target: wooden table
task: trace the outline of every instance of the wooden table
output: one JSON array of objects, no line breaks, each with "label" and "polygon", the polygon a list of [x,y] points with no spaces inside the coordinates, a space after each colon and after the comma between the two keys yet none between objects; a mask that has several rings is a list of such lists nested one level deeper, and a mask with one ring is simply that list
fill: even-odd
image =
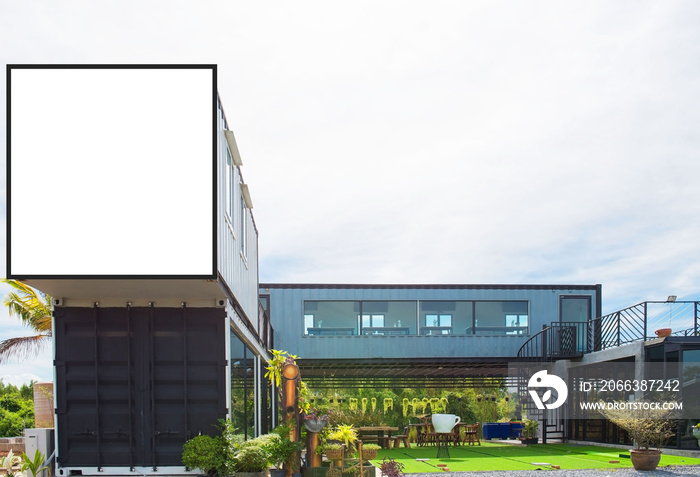
[{"label": "wooden table", "polygon": [[398,427],[382,426],[364,426],[359,428],[358,429],[358,439],[365,442],[376,439],[378,444],[385,448],[389,448],[389,443],[392,431],[398,431]]}]

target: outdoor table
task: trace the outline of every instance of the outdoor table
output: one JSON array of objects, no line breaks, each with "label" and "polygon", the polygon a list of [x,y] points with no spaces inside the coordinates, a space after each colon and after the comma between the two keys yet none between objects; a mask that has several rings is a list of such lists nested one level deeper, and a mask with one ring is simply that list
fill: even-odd
[{"label": "outdoor table", "polygon": [[[389,447],[389,440],[390,440],[392,431],[398,431],[398,427],[382,426],[363,426],[358,429],[359,433],[359,439],[363,441],[362,437],[364,433],[373,433],[376,437],[379,443],[383,443],[382,447],[387,448]],[[388,433],[385,437],[384,433]]]}]

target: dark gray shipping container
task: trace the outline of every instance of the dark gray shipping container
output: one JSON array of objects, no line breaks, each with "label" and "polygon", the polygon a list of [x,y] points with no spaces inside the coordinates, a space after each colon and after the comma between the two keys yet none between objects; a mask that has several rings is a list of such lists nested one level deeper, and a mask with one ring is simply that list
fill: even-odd
[{"label": "dark gray shipping container", "polygon": [[57,462],[59,467],[70,468],[137,467],[182,466],[181,458],[183,442],[198,434],[215,435],[217,420],[227,416],[226,389],[226,344],[227,322],[224,308],[165,308],[151,307],[95,308],[61,307],[55,310],[56,381]]}]

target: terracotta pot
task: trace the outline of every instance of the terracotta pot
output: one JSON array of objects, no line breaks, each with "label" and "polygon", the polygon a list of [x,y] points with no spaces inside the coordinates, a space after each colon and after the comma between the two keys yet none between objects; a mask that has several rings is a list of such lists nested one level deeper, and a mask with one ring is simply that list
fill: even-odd
[{"label": "terracotta pot", "polygon": [[672,332],[672,329],[670,328],[663,328],[661,329],[657,329],[655,332],[656,335],[661,338],[670,336]]},{"label": "terracotta pot", "polygon": [[646,450],[632,449],[630,452],[631,459],[634,469],[640,471],[647,471],[656,469],[660,461],[661,451],[655,450]]}]

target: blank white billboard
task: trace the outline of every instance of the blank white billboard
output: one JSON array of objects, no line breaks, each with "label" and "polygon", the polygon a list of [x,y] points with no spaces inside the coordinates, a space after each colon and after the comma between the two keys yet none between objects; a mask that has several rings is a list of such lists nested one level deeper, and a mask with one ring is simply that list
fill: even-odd
[{"label": "blank white billboard", "polygon": [[215,207],[216,137],[216,66],[209,65],[8,65],[8,203],[7,214],[8,278],[92,277],[214,277],[216,241]]}]

